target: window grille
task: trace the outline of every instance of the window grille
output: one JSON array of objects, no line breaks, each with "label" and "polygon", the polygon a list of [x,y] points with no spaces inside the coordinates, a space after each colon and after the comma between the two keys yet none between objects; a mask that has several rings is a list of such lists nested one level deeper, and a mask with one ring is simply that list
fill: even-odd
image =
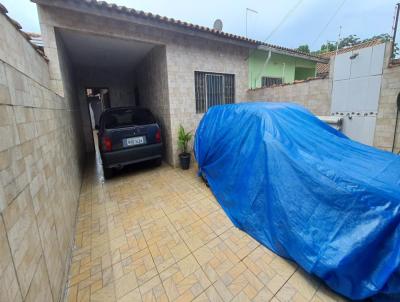
[{"label": "window grille", "polygon": [[235,87],[234,78],[234,74],[225,74],[215,73],[201,72],[195,71],[195,89],[196,109],[196,113],[202,113],[206,112],[208,108],[215,105],[228,104],[234,103]]},{"label": "window grille", "polygon": [[269,87],[274,85],[278,85],[283,83],[282,78],[272,77],[262,77],[262,87]]}]

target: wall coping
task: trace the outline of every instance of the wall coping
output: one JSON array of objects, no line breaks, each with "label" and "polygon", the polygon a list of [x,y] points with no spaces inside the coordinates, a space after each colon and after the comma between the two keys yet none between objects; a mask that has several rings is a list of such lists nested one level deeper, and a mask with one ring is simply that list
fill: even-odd
[{"label": "wall coping", "polygon": [[309,82],[319,80],[327,80],[330,78],[328,77],[315,77],[313,78],[308,78],[305,80],[295,80],[294,82],[290,83],[277,84],[267,87],[262,87],[250,89],[248,89],[249,92],[261,90],[266,89],[282,87],[287,86],[291,86],[295,85]]},{"label": "wall coping", "polygon": [[4,15],[6,18],[17,30],[33,48],[46,62],[50,62],[49,61],[44,52],[36,45],[31,42],[31,37],[26,33],[22,30],[22,26],[15,20],[8,16],[8,11],[6,7],[0,3],[0,14]]}]

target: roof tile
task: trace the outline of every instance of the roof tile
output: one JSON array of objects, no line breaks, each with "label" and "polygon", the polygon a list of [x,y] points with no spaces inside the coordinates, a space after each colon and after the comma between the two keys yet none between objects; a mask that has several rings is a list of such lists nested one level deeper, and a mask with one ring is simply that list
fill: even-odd
[{"label": "roof tile", "polygon": [[[99,9],[114,11],[120,11],[122,10],[133,16],[145,18],[150,19],[157,21],[166,22],[174,25],[214,34],[214,35],[255,45],[262,45],[276,49],[284,51],[290,54],[295,54],[305,56],[311,59],[321,59],[321,56],[306,53],[289,48],[281,46],[271,44],[241,36],[211,29],[207,27],[201,26],[175,19],[161,16],[157,14],[148,13],[141,11],[139,11],[122,6],[118,6],[114,4],[110,4],[104,1],[89,0],[85,0],[85,3],[92,7],[96,7]],[[58,1],[73,3],[80,5],[85,4],[80,0],[60,0]],[[36,0],[31,0],[34,2]]]}]

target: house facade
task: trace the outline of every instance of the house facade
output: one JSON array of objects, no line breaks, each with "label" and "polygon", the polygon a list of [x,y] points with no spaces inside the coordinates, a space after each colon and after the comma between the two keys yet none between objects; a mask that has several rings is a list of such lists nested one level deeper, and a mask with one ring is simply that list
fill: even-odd
[{"label": "house facade", "polygon": [[[35,0],[37,4],[45,53],[49,60],[51,84],[56,93],[65,97],[74,97],[75,93],[80,102],[84,136],[87,151],[93,150],[92,128],[90,121],[85,91],[89,87],[107,87],[110,91],[111,106],[130,105],[138,105],[149,108],[153,112],[163,128],[167,162],[173,165],[177,163],[177,129],[181,123],[187,130],[194,131],[204,112],[212,105],[245,101],[247,91],[253,81],[259,83],[265,77],[278,78],[281,74],[284,82],[315,75],[315,64],[322,59],[281,47],[274,46],[207,28],[114,5],[93,1],[55,0],[57,1]],[[271,58],[264,67],[263,55],[270,53]],[[257,64],[263,64],[261,69]],[[280,70],[283,65],[284,71]]]},{"label": "house facade", "polygon": [[273,50],[269,54],[269,48],[261,46],[256,50],[250,52],[249,59],[249,88],[254,89],[264,87],[269,87],[274,85],[287,84],[297,81],[315,77],[317,64],[323,64],[324,60],[320,58],[296,52]]}]

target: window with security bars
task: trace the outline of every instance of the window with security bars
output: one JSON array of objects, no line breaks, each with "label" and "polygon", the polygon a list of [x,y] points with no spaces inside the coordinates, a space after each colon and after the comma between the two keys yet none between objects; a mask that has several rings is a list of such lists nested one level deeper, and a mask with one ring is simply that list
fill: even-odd
[{"label": "window with security bars", "polygon": [[274,85],[278,85],[283,83],[282,78],[274,77],[262,77],[262,87],[269,87]]},{"label": "window with security bars", "polygon": [[208,108],[214,105],[227,104],[234,103],[235,87],[233,74],[225,74],[215,73],[201,72],[195,71],[195,89],[196,109],[196,113],[202,113],[206,112]]}]

